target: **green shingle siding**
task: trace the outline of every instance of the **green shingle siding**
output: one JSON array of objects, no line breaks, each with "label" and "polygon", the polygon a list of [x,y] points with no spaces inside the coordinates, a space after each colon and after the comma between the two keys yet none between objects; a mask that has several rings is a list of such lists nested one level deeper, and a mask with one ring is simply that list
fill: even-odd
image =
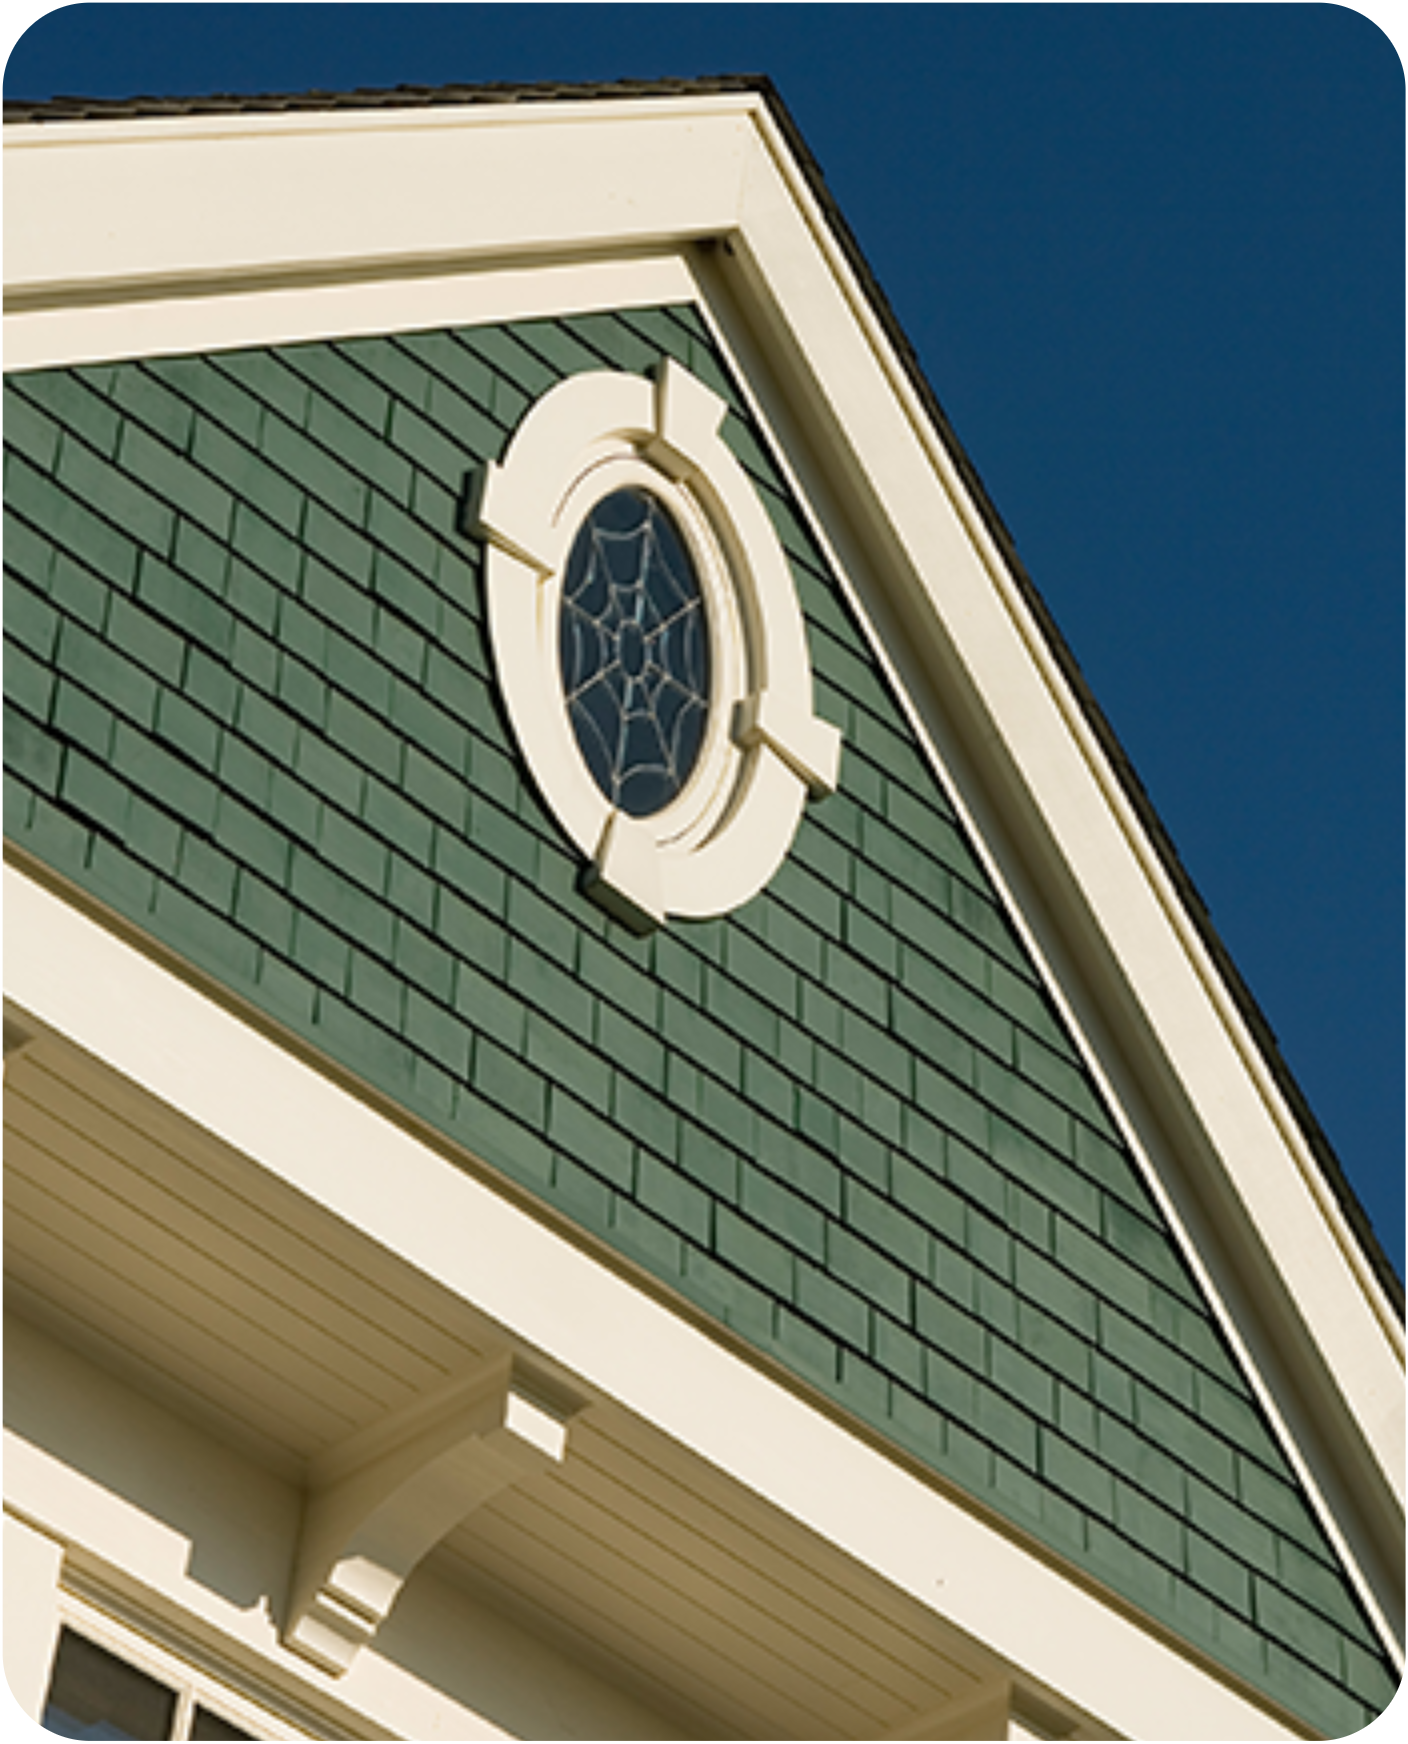
[{"label": "green shingle siding", "polygon": [[[1392,1688],[1386,1662],[948,800],[920,752],[695,310],[667,309],[18,375],[6,392],[7,836],[681,1292],[909,1451],[1330,1732],[1359,1726]],[[478,549],[455,530],[466,473],[497,455],[527,404],[566,370],[651,367],[665,351],[730,400],[724,433],[760,487],[805,601],[822,709],[848,731],[839,793],[806,813],[792,853],[768,889],[735,915],[634,940],[576,895],[576,864],[525,775],[496,703],[482,617]]]}]

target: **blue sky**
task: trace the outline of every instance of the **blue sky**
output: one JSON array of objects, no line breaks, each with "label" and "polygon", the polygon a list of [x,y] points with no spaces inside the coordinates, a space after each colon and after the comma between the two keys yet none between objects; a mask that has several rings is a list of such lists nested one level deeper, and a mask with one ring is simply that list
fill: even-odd
[{"label": "blue sky", "polygon": [[706,5],[370,5],[75,5],[41,16],[10,52],[5,96],[168,94],[767,71],[779,86],[942,402],[1151,797],[1400,1273],[1404,1267],[1403,996],[1403,72],[1394,46],[1369,17],[1336,6]]}]

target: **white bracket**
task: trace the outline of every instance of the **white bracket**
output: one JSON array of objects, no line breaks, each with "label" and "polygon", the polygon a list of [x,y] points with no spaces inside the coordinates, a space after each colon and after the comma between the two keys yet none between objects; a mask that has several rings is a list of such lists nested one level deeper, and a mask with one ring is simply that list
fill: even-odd
[{"label": "white bracket", "polygon": [[335,1675],[343,1673],[385,1620],[411,1571],[453,1528],[502,1489],[538,1475],[565,1458],[568,1421],[583,1405],[558,1384],[530,1372],[519,1358],[505,1355],[446,1383],[317,1457],[311,1465],[302,1527],[282,1637],[284,1644]]}]

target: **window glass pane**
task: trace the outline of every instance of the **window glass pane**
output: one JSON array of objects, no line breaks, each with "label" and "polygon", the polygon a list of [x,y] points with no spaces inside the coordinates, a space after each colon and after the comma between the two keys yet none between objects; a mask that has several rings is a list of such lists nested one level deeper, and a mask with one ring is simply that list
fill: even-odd
[{"label": "window glass pane", "polygon": [[46,1707],[41,1722],[44,1728],[67,1738],[86,1740],[163,1740],[170,1737],[176,1702],[176,1692],[83,1637],[66,1629],[62,1632]]},{"label": "window glass pane", "polygon": [[253,1735],[239,1729],[210,1710],[197,1706],[189,1736],[193,1740],[201,1741],[246,1740],[251,1739]]},{"label": "window glass pane", "polygon": [[710,648],[701,587],[685,542],[662,505],[647,492],[632,488],[613,491],[594,506],[574,540],[564,577],[559,635],[561,673],[571,724],[593,779],[612,804],[633,817],[647,817],[663,809],[682,790],[697,761],[704,738],[710,695]]}]

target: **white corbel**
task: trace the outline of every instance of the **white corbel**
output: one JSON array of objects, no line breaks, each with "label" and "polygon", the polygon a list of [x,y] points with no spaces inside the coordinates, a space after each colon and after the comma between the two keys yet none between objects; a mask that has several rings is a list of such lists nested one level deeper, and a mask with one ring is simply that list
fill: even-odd
[{"label": "white corbel", "polygon": [[565,1458],[568,1422],[583,1402],[531,1371],[516,1357],[506,1355],[446,1383],[317,1457],[312,1464],[283,1637],[284,1644],[336,1675],[344,1672],[384,1621],[412,1570],[453,1528],[502,1489],[540,1474]]}]

